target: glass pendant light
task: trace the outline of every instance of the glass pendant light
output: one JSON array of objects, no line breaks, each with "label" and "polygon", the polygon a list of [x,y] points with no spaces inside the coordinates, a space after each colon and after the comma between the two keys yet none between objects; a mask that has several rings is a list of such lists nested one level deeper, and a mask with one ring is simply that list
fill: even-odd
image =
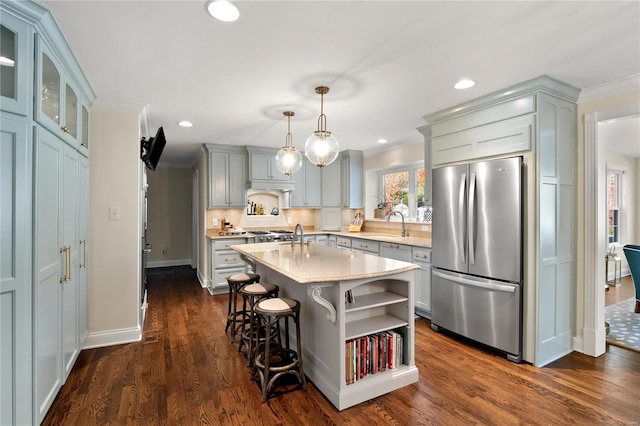
[{"label": "glass pendant light", "polygon": [[283,114],[288,118],[288,131],[286,137],[286,144],[278,152],[275,157],[277,169],[289,176],[299,170],[302,165],[302,156],[300,152],[296,150],[296,148],[292,146],[292,135],[290,131],[290,118],[296,114],[291,111],[285,111]]},{"label": "glass pendant light", "polygon": [[321,95],[321,113],[318,119],[318,128],[307,140],[305,144],[305,155],[310,162],[320,167],[324,167],[335,161],[339,153],[339,145],[337,139],[332,135],[330,131],[326,130],[326,117],[323,111],[323,95],[329,92],[329,88],[324,86],[315,87],[315,92]]}]

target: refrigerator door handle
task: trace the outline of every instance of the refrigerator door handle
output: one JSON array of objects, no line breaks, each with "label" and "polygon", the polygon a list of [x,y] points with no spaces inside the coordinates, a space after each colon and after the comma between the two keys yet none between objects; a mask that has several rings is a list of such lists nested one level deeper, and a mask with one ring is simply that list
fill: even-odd
[{"label": "refrigerator door handle", "polygon": [[483,288],[488,290],[515,293],[517,285],[500,284],[490,280],[476,280],[465,278],[457,274],[451,274],[438,271],[439,270],[432,269],[432,275],[441,278],[452,281],[458,283],[467,285],[475,287]]},{"label": "refrigerator door handle", "polygon": [[466,263],[466,252],[464,242],[465,244],[466,238],[465,231],[466,227],[465,220],[465,208],[466,179],[466,175],[464,172],[461,177],[459,192],[458,219],[459,224],[458,231],[458,247],[460,248],[461,260],[463,264]]},{"label": "refrigerator door handle", "polygon": [[476,173],[470,173],[469,191],[468,214],[468,231],[469,235],[468,240],[469,265],[475,264],[475,234],[476,234],[475,230],[477,215],[475,206],[476,190]]}]

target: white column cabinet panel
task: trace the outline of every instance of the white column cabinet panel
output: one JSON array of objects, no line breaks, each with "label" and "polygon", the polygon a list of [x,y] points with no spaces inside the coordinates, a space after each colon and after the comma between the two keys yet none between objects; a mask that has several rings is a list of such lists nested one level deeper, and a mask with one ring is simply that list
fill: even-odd
[{"label": "white column cabinet panel", "polygon": [[62,344],[60,331],[62,326],[62,286],[61,279],[64,275],[67,265],[66,252],[61,252],[62,246],[62,173],[64,150],[64,144],[55,136],[42,128],[36,128],[35,169],[34,185],[36,197],[34,201],[35,227],[35,255],[34,328],[34,349],[35,421],[40,423],[53,401],[63,382]]},{"label": "white column cabinet panel", "polygon": [[61,287],[62,297],[61,296],[63,359],[64,366],[63,375],[63,380],[65,380],[72,368],[80,349],[79,342],[78,317],[78,277],[76,273],[78,269],[78,250],[80,245],[77,236],[78,210],[78,180],[79,154],[72,148],[65,145],[63,158],[62,179],[62,237],[61,246],[70,248],[67,254],[69,258],[65,270],[67,281],[62,283]]},{"label": "white column cabinet panel", "polygon": [[31,375],[32,353],[31,333],[32,321],[31,297],[32,277],[30,260],[32,247],[31,216],[31,202],[32,186],[31,175],[32,153],[31,146],[28,142],[27,119],[18,117],[11,119],[3,116],[0,122],[0,240],[2,257],[0,255],[0,390],[0,425],[30,424],[32,419],[31,398],[32,390]]},{"label": "white column cabinet panel", "polygon": [[76,272],[77,277],[78,307],[78,335],[80,348],[82,347],[88,334],[88,266],[89,250],[90,246],[89,241],[89,159],[80,155],[78,166],[78,216],[77,220],[78,230],[77,238],[78,246],[77,258],[78,257]]}]

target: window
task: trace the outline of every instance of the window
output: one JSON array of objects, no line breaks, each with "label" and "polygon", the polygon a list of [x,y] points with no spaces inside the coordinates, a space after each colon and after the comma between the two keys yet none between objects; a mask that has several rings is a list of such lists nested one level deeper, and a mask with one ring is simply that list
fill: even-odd
[{"label": "window", "polygon": [[624,171],[622,168],[614,168],[609,165],[607,172],[607,237],[608,244],[621,244],[623,227],[622,220],[623,213],[622,208],[622,183]]},{"label": "window", "polygon": [[385,204],[385,215],[387,215],[392,211],[400,211],[407,217],[416,217],[421,208],[425,205],[424,195],[425,181],[425,173],[424,168],[422,164],[409,168],[383,170],[380,174],[382,192]]}]

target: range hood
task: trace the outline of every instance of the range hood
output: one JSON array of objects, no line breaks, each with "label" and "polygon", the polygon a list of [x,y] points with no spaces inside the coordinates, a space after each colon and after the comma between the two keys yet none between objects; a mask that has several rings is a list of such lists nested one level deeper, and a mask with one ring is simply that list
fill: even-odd
[{"label": "range hood", "polygon": [[247,189],[251,190],[266,191],[276,191],[287,192],[291,191],[295,189],[293,181],[269,180],[252,180],[248,182]]}]

